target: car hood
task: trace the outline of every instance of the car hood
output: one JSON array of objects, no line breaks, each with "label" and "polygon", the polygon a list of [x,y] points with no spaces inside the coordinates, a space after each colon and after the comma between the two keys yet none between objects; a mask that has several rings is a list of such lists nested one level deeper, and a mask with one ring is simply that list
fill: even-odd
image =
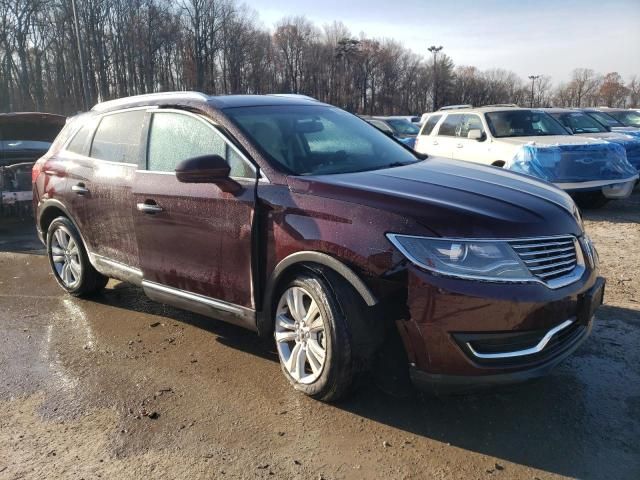
[{"label": "car hood", "polygon": [[538,146],[576,145],[585,145],[602,143],[602,141],[592,138],[586,138],[582,136],[570,135],[551,135],[547,136],[537,136],[517,137],[499,138],[494,141],[515,146],[519,146],[527,144],[532,144]]},{"label": "car hood", "polygon": [[615,141],[616,140],[632,140],[635,138],[625,133],[627,132],[617,132],[612,132],[585,133],[574,134],[580,136],[584,138],[591,138],[599,140]]},{"label": "car hood", "polygon": [[451,237],[480,238],[507,238],[569,234],[580,235],[582,230],[575,204],[567,194],[550,184],[525,175],[517,174],[499,168],[433,157],[426,160],[406,166],[356,173],[316,176],[288,177],[289,188],[296,192],[337,199],[395,213],[414,220],[436,235]]}]

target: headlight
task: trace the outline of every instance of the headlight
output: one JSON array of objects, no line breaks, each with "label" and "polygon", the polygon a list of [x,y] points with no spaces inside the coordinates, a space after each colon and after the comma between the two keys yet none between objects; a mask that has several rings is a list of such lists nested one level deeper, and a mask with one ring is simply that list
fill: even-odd
[{"label": "headlight", "polygon": [[598,267],[599,263],[599,257],[596,249],[590,237],[586,233],[583,236],[583,241],[587,257],[588,257],[589,261],[591,267],[594,268]]},{"label": "headlight", "polygon": [[530,272],[507,243],[493,240],[488,241],[480,240],[444,239],[410,236],[394,234],[387,234],[388,239],[400,250],[407,259],[417,266],[438,274],[455,277],[493,281],[525,281],[533,278]]}]

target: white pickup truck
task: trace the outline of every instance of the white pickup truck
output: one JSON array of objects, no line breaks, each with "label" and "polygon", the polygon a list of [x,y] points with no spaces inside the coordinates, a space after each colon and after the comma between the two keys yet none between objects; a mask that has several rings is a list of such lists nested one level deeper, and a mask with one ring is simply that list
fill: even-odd
[{"label": "white pickup truck", "polygon": [[605,204],[609,199],[624,198],[630,195],[638,178],[638,172],[627,160],[624,147],[604,140],[588,138],[573,135],[554,118],[540,110],[500,106],[494,107],[469,108],[465,107],[432,113],[426,120],[416,140],[415,150],[429,155],[486,164],[506,168],[545,179],[571,194],[583,208],[596,208]]}]

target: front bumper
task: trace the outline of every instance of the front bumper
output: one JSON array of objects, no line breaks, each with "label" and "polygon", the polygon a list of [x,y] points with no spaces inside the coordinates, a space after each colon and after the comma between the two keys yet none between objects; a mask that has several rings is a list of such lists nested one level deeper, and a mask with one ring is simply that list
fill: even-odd
[{"label": "front bumper", "polygon": [[576,192],[601,191],[606,198],[613,199],[622,199],[630,196],[638,179],[638,175],[636,175],[625,179],[617,180],[600,180],[580,182],[570,183],[555,183],[554,185],[561,189],[571,193]]},{"label": "front bumper", "polygon": [[397,322],[409,359],[412,378],[417,387],[437,392],[465,391],[491,386],[524,382],[545,375],[556,365],[572,353],[588,336],[592,328],[594,311],[601,303],[605,280],[597,275],[597,270],[587,270],[579,280],[562,288],[550,289],[543,285],[525,284],[501,284],[465,281],[435,276],[410,266],[408,299],[410,319]]},{"label": "front bumper", "polygon": [[474,376],[468,375],[458,375],[432,374],[410,366],[410,377],[413,384],[419,389],[438,394],[448,394],[474,391],[528,382],[548,375],[552,369],[569,356],[586,340],[590,333],[594,322],[593,316],[588,323],[574,340],[563,348],[561,353],[546,361],[526,369],[501,373]]}]

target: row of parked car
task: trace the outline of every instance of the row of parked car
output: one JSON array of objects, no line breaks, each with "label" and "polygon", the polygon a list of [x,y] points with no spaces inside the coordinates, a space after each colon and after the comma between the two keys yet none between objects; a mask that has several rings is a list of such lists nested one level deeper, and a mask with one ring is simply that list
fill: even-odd
[{"label": "row of parked car", "polygon": [[640,166],[640,113],[633,110],[613,109],[519,108],[515,105],[497,105],[474,108],[469,104],[444,108],[431,114],[425,114],[414,147],[416,151],[430,155],[485,164],[508,169],[544,179],[567,191],[582,208],[599,208],[610,200],[628,197],[637,183]]}]

